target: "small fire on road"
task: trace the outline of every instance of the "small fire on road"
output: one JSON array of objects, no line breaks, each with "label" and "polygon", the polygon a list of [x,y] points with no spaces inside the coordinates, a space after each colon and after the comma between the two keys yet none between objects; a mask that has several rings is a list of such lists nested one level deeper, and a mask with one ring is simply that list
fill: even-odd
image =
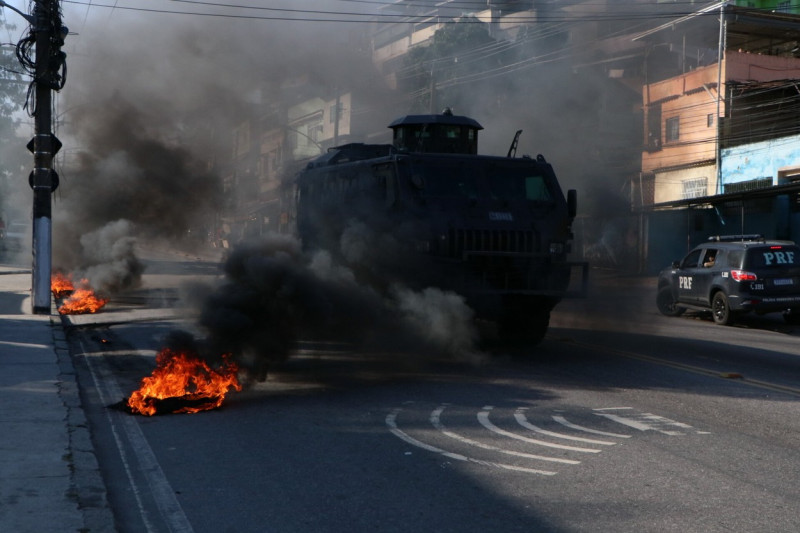
[{"label": "small fire on road", "polygon": [[75,288],[72,279],[71,275],[56,271],[51,275],[51,292],[56,299],[64,298],[73,292]]},{"label": "small fire on road", "polygon": [[140,388],[132,393],[126,402],[126,406],[132,413],[150,416],[158,414],[177,413],[195,413],[220,407],[227,393],[232,389],[238,391],[243,390],[238,378],[238,366],[227,356],[223,357],[223,363],[217,368],[213,368],[190,351],[177,351],[165,348],[156,355],[156,366],[151,375],[142,379]]},{"label": "small fire on road", "polygon": [[70,275],[57,272],[51,276],[51,291],[56,299],[64,299],[58,308],[58,312],[63,315],[68,314],[80,314],[95,313],[105,306],[109,299],[99,297],[90,286],[87,279],[82,279],[76,288]]}]

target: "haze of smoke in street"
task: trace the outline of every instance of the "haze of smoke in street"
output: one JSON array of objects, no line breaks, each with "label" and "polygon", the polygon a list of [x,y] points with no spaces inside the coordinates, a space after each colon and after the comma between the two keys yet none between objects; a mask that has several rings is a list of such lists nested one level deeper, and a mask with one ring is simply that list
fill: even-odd
[{"label": "haze of smoke in street", "polygon": [[[295,75],[309,75],[324,85],[361,79],[368,86],[375,75],[367,57],[355,62],[350,47],[342,47],[344,62],[318,56],[315,41],[331,50],[331,39],[342,44],[332,31],[315,31],[313,40],[284,30],[257,35],[263,46],[254,51],[252,34],[238,42],[234,33],[219,30],[230,25],[193,23],[157,31],[160,24],[148,19],[149,37],[125,38],[116,27],[114,37],[95,28],[81,36],[84,49],[92,49],[92,63],[78,63],[73,70],[66,105],[73,145],[82,147],[68,159],[55,207],[54,263],[66,269],[78,269],[107,292],[136,287],[144,270],[134,253],[137,238],[148,243],[162,239],[170,243],[185,241],[188,232],[203,227],[220,208],[222,195],[215,154],[232,147],[218,138],[219,132],[230,132],[259,99],[255,87],[275,87]],[[211,359],[229,351],[255,378],[263,378],[268,366],[287,357],[299,336],[332,335],[355,342],[364,349],[401,351],[407,354],[429,352],[444,353],[477,360],[471,311],[459,296],[432,288],[413,290],[401,282],[388,266],[405,264],[391,253],[394,236],[351,221],[341,239],[340,253],[304,252],[297,241],[288,236],[274,236],[235,247],[225,265],[226,281],[203,300],[200,324],[208,334],[205,353]],[[121,64],[127,73],[149,71],[149,76],[119,77]],[[281,54],[263,54],[263,47],[282,50]],[[142,25],[127,29],[133,34],[143,31]],[[155,53],[169,50],[170,56]]]},{"label": "haze of smoke in street", "polygon": [[144,266],[135,255],[135,248],[136,240],[132,235],[131,222],[121,219],[105,225],[99,229],[80,236],[83,263],[78,277],[89,279],[91,286],[108,293],[115,293],[127,288],[134,288],[138,286]]},{"label": "haze of smoke in street", "polygon": [[458,295],[431,288],[416,292],[396,282],[385,295],[371,285],[360,283],[350,269],[334,260],[328,251],[303,252],[298,242],[290,236],[274,235],[255,242],[245,243],[235,248],[225,264],[225,282],[203,301],[199,323],[207,332],[207,356],[213,358],[223,353],[232,353],[237,363],[249,371],[253,379],[264,379],[269,367],[286,359],[299,338],[332,338],[353,342],[362,350],[385,351],[408,358],[446,355],[479,363],[481,356],[474,346],[477,336],[472,323],[472,312]]},{"label": "haze of smoke in street", "polygon": [[[54,198],[53,266],[65,270],[86,270],[89,266],[107,291],[137,286],[141,275],[141,263],[131,259],[135,238],[146,244],[160,243],[185,248],[203,240],[224,203],[221,175],[228,170],[217,165],[231,156],[230,134],[257,106],[270,107],[265,98],[294,76],[307,76],[321,86],[349,80],[363,80],[368,87],[374,74],[365,55],[355,60],[344,26],[299,33],[286,25],[185,17],[159,18],[128,11],[79,10],[73,17],[85,21],[77,36],[66,41],[71,75],[55,113],[65,125],[58,132],[68,153],[59,169],[61,185]],[[128,245],[128,259],[103,268],[96,261],[96,252],[81,245],[81,236],[123,219],[127,233],[118,225],[113,233]],[[336,65],[318,54],[319,49],[337,50],[348,59]]]},{"label": "haze of smoke in street", "polygon": [[[142,272],[132,253],[136,238],[148,243],[163,239],[171,243],[185,243],[187,235],[200,233],[225,203],[220,176],[228,170],[218,165],[232,154],[231,132],[257,108],[269,111],[285,82],[301,77],[308,88],[346,87],[362,94],[364,110],[374,114],[382,132],[389,121],[410,111],[404,102],[383,89],[367,49],[349,40],[347,25],[249,22],[184,17],[160,18],[120,11],[104,12],[102,24],[92,24],[97,9],[91,9],[77,39],[69,40],[70,79],[63,96],[64,131],[57,132],[71,152],[60,171],[62,180],[54,208],[54,266],[88,268],[107,287],[115,290],[135,286]],[[296,241],[277,236],[234,249],[225,267],[227,281],[204,302],[201,323],[208,331],[210,342],[240,354],[241,360],[257,374],[262,373],[260,355],[273,362],[284,358],[298,334],[337,331],[366,346],[411,350],[413,346],[435,346],[434,351],[475,356],[471,311],[459,297],[413,279],[421,265],[409,264],[392,243],[401,227],[385,233],[350,220],[330,252],[303,252]],[[575,86],[591,93],[593,85],[584,74],[579,85],[571,82],[571,70],[565,65],[552,68],[545,66],[505,79],[501,89],[488,83],[465,86],[454,112],[475,117],[486,126],[481,153],[504,153],[516,129],[525,128],[519,152],[543,153],[555,165],[566,189],[584,176],[582,165],[599,168],[588,158],[573,155],[592,132],[575,125],[583,124],[585,107],[594,100],[563,89]],[[80,238],[89,232],[117,238],[119,242],[101,244],[120,253],[103,258],[114,267],[99,266]]]}]

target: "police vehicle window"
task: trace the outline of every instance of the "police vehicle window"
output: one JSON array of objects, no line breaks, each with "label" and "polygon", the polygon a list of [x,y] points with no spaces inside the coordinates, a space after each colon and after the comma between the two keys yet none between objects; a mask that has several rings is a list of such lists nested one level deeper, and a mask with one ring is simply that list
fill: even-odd
[{"label": "police vehicle window", "polygon": [[684,258],[681,264],[681,268],[694,268],[698,266],[698,264],[702,250],[694,250],[688,255]]},{"label": "police vehicle window", "polygon": [[706,249],[703,257],[702,266],[705,268],[710,268],[715,266],[718,252],[716,249]]},{"label": "police vehicle window", "polygon": [[765,268],[776,268],[796,266],[800,266],[800,247],[793,246],[776,245],[749,249],[747,256],[747,263],[746,268],[752,269]]},{"label": "police vehicle window", "polygon": [[742,268],[742,263],[744,256],[744,250],[733,250],[728,252],[727,257],[727,266],[735,268]]}]

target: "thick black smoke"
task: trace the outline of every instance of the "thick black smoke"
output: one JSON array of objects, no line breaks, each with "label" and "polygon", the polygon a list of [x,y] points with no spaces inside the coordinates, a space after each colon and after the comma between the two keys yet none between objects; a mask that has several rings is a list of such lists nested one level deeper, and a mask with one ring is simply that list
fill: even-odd
[{"label": "thick black smoke", "polygon": [[431,287],[415,291],[396,281],[372,285],[361,282],[351,269],[335,261],[329,251],[304,252],[293,237],[275,235],[235,248],[225,264],[225,282],[202,303],[200,325],[208,332],[207,349],[211,357],[232,352],[236,361],[256,379],[263,379],[269,367],[286,359],[299,338],[334,338],[354,343],[359,349],[388,351],[410,357],[451,356],[477,363],[481,357],[474,345],[477,335],[472,322],[473,313],[460,296]]},{"label": "thick black smoke", "polygon": [[162,239],[172,242],[185,242],[190,231],[204,228],[204,219],[220,197],[220,180],[183,146],[167,143],[151,126],[159,121],[148,110],[117,99],[106,102],[105,107],[87,111],[75,119],[87,150],[78,152],[63,171],[63,184],[56,198],[54,231],[54,267],[77,272],[82,277],[87,277],[94,287],[105,292],[114,292],[139,285],[143,268],[134,251],[137,239]]},{"label": "thick black smoke", "polygon": [[[166,242],[177,247],[226,208],[221,182],[234,152],[232,132],[256,111],[270,117],[270,110],[295,103],[291,80],[302,79],[303,91],[327,95],[335,86],[362,93],[358,104],[381,102],[372,112],[393,118],[406,110],[388,105],[364,42],[344,24],[275,24],[179,17],[166,20],[114,11],[100,24],[91,24],[97,10],[91,10],[68,56],[70,75],[61,112],[65,125],[60,134],[69,150],[60,171],[63,181],[56,197],[54,220],[54,265],[70,270],[77,269],[103,290],[110,291],[136,286],[142,274],[142,264],[135,256],[136,247]],[[268,367],[286,358],[299,338],[336,336],[373,351],[449,354],[477,359],[471,311],[459,296],[419,284],[412,273],[419,270],[398,245],[398,233],[345,218],[330,240],[304,251],[294,238],[275,235],[234,247],[226,261],[224,282],[195,304],[201,309],[199,322],[207,337],[203,341],[176,332],[167,342],[199,351],[211,360],[230,352],[255,379],[263,378]]]},{"label": "thick black smoke", "polygon": [[[347,24],[310,24],[174,15],[155,15],[133,10],[66,6],[65,20],[73,31],[65,43],[70,76],[56,107],[57,134],[64,142],[64,149],[57,163],[62,183],[54,198],[54,267],[88,274],[107,291],[135,286],[141,277],[141,265],[129,260],[130,270],[124,271],[119,260],[112,266],[97,262],[97,250],[81,244],[82,236],[123,221],[128,233],[113,232],[129,246],[135,238],[139,244],[168,243],[170,247],[192,245],[190,237],[201,239],[225,207],[222,177],[232,175],[233,130],[256,114],[270,116],[273,109],[281,106],[285,82],[303,76],[307,87],[323,91],[333,87],[373,86],[374,71],[361,41],[354,40]],[[257,10],[242,15],[263,15]]]}]

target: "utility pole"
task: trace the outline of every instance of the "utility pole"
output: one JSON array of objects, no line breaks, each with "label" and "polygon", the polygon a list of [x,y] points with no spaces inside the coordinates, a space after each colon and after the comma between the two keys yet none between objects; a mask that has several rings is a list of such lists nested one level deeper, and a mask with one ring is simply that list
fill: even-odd
[{"label": "utility pole", "polygon": [[[52,225],[51,194],[58,187],[59,177],[53,168],[53,158],[62,145],[52,132],[52,106],[51,91],[63,88],[66,78],[66,55],[60,50],[69,29],[62,25],[59,0],[34,0],[34,14],[28,15],[0,0],[0,8],[8,8],[20,15],[31,25],[28,35],[17,44],[17,56],[26,70],[33,76],[34,98],[31,114],[34,118],[34,137],[26,146],[34,155],[34,168],[29,177],[29,184],[33,190],[32,283],[32,313],[37,314],[49,314],[51,309]],[[30,59],[29,50],[35,46],[36,56],[35,62]],[[29,106],[30,102],[26,102],[25,107]]]},{"label": "utility pole", "polygon": [[29,183],[33,191],[32,284],[32,313],[37,314],[49,314],[51,307],[52,233],[52,217],[51,194],[58,187],[59,178],[53,167],[53,158],[62,145],[52,132],[52,90],[61,90],[65,79],[65,54],[60,50],[68,29],[62,25],[59,0],[36,0],[33,14],[34,22],[30,34],[35,40],[36,56],[34,82],[35,86],[34,125],[34,137],[28,145],[34,156],[34,168],[29,177]]}]

